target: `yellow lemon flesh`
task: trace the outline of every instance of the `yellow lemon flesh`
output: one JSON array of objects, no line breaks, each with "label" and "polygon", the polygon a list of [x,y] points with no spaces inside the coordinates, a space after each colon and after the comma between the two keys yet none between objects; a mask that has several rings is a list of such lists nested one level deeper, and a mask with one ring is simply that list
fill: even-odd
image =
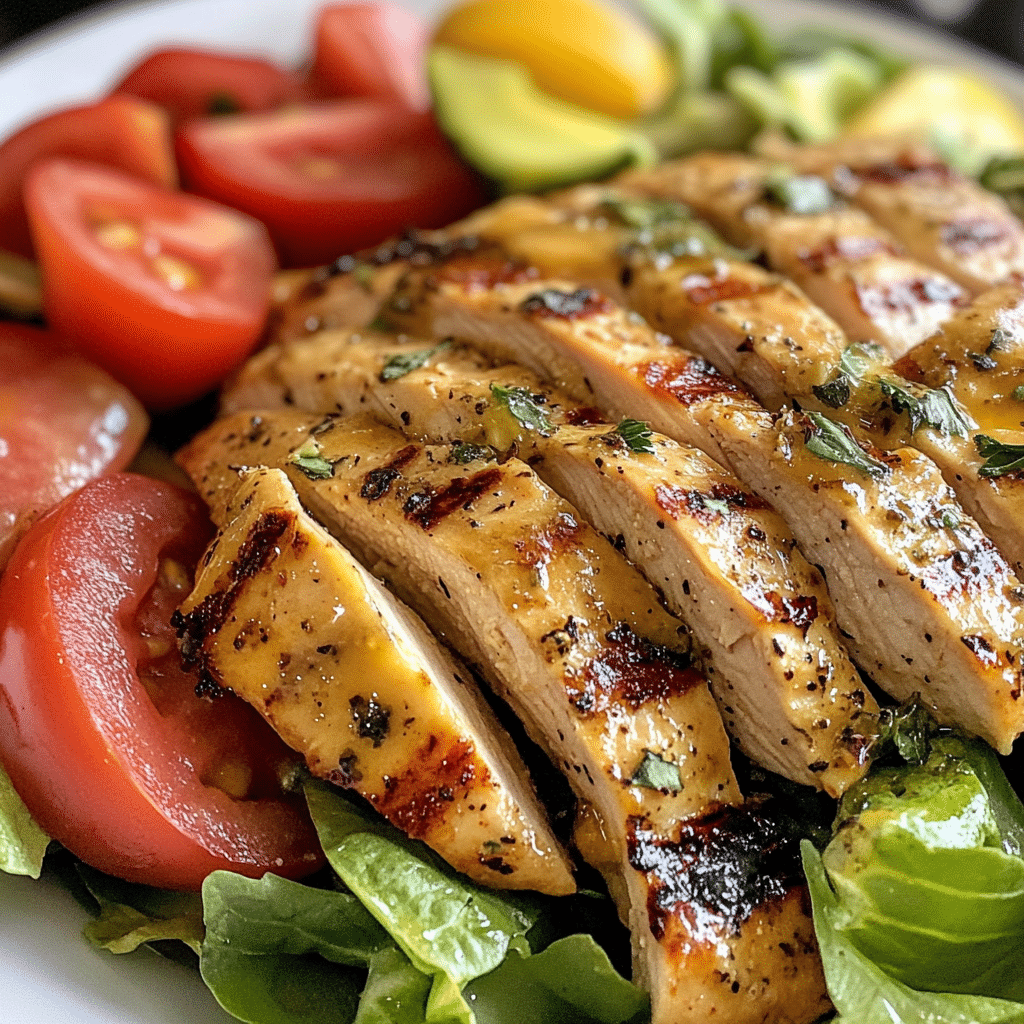
[{"label": "yellow lemon flesh", "polygon": [[621,10],[588,0],[561,0],[549,4],[524,0],[472,0],[449,11],[435,33],[435,43],[485,56],[515,61],[527,67],[538,87],[556,97],[615,118],[629,118],[653,111],[665,102],[673,87],[673,71],[667,52],[651,30]]},{"label": "yellow lemon flesh", "polygon": [[992,156],[1024,152],[1024,121],[1020,112],[1008,99],[989,84],[973,75],[954,68],[935,65],[919,65],[908,70],[857,113],[845,127],[843,136],[860,138],[889,135],[913,137],[935,145],[968,173],[977,173]]}]

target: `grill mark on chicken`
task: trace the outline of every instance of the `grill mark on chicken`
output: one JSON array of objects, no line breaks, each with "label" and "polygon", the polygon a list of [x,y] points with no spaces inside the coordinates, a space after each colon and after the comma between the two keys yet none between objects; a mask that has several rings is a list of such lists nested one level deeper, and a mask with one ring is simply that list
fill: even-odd
[{"label": "grill mark on chicken", "polygon": [[[723,483],[714,484],[709,493],[691,488],[681,488],[676,486],[660,485],[655,489],[655,497],[659,506],[675,519],[685,513],[706,524],[714,522],[717,517],[726,514],[732,509],[762,510],[769,508],[768,503],[756,495]],[[724,511],[713,503],[727,506]]]},{"label": "grill mark on chicken", "polygon": [[681,823],[678,839],[669,840],[650,831],[641,818],[630,819],[629,857],[632,867],[646,874],[650,882],[648,912],[652,934],[662,942],[673,918],[682,910],[692,925],[692,939],[710,943],[723,928],[736,935],[757,909],[786,898],[802,881],[798,839],[781,826],[777,817],[769,812],[766,804],[750,800],[740,806],[722,806]]},{"label": "grill mark on chicken", "polygon": [[499,469],[488,469],[469,477],[456,477],[440,490],[429,489],[412,493],[406,500],[403,506],[404,517],[428,532],[434,529],[446,518],[458,510],[469,510],[485,494],[499,485],[502,475]]},{"label": "grill mark on chicken", "polygon": [[[436,268],[431,269],[427,278],[428,285],[436,286],[445,283],[456,285],[469,292],[489,289],[504,284],[512,285],[528,283],[539,278],[539,272],[533,267],[521,261],[513,259],[498,253],[457,254],[437,264]],[[394,300],[400,311],[401,297],[400,291]]]},{"label": "grill mark on chicken", "polygon": [[985,249],[1000,246],[1010,240],[1010,232],[1006,224],[995,219],[974,216],[948,222],[941,228],[941,239],[957,256],[964,257],[975,255]]},{"label": "grill mark on chicken", "polygon": [[737,382],[721,373],[702,356],[689,355],[684,357],[652,360],[643,363],[637,368],[641,378],[652,392],[670,396],[684,406],[694,405],[717,395],[742,395],[746,392]]},{"label": "grill mark on chicken", "polygon": [[894,312],[913,312],[927,305],[940,305],[949,303],[955,306],[964,306],[969,298],[959,287],[931,277],[923,277],[881,282],[860,279],[850,282],[858,303],[867,316],[874,320]]},{"label": "grill mark on chicken", "polygon": [[588,426],[603,423],[605,418],[602,412],[597,407],[580,405],[567,410],[564,415],[564,422],[571,426]]},{"label": "grill mark on chicken", "polygon": [[571,321],[585,318],[608,312],[614,307],[611,301],[595,289],[582,288],[570,292],[556,289],[546,289],[528,297],[521,303],[520,308],[526,314],[540,318],[555,318]]},{"label": "grill mark on chicken", "polygon": [[882,254],[896,256],[900,254],[898,247],[883,238],[866,236],[834,236],[827,239],[820,245],[812,249],[798,251],[797,257],[811,274],[821,274],[834,265],[840,263],[864,260],[871,256]]},{"label": "grill mark on chicken", "polygon": [[704,274],[691,274],[682,278],[679,285],[690,301],[699,306],[741,298],[751,297],[764,291],[769,285],[731,276],[718,277],[713,279]]},{"label": "grill mark on chicken", "polygon": [[535,569],[541,570],[555,557],[568,549],[579,541],[583,528],[573,515],[563,512],[557,515],[553,524],[532,531],[527,539],[516,539],[514,546],[523,563]]},{"label": "grill mark on chicken", "polygon": [[[450,813],[450,805],[463,799],[466,794],[486,781],[486,769],[478,765],[473,745],[467,740],[460,740],[443,750],[434,735],[414,753],[409,767],[401,775],[384,777],[384,793],[371,800],[378,811],[413,838],[422,838]],[[505,875],[512,870],[506,866]]]},{"label": "grill mark on chicken", "polygon": [[[653,701],[661,702],[684,695],[704,682],[703,676],[694,668],[691,657],[637,635],[626,623],[619,623],[604,635],[607,643],[599,655],[589,660],[580,672],[571,673],[567,688],[572,704],[584,716],[605,712],[611,704],[623,702],[636,710]],[[572,685],[577,680],[581,685]]]},{"label": "grill mark on chicken", "polygon": [[912,181],[940,186],[947,186],[959,176],[947,165],[937,161],[922,161],[914,159],[910,154],[905,154],[899,159],[850,168],[843,167],[843,171],[861,180],[888,185],[900,184]]},{"label": "grill mark on chicken", "polygon": [[[199,679],[196,688],[196,696],[211,698],[231,689],[223,686],[215,667],[204,653],[203,642],[207,635],[219,632],[229,620],[236,601],[239,587],[245,581],[259,575],[274,558],[283,536],[294,527],[295,517],[283,510],[273,510],[260,516],[251,528],[237,559],[232,562],[228,587],[208,595],[198,607],[184,616],[177,610],[173,613],[171,623],[177,632],[183,666],[188,669],[197,668]],[[241,631],[236,639],[236,648],[248,640]],[[296,537],[295,542],[301,545],[301,540]]]},{"label": "grill mark on chicken", "polygon": [[388,494],[393,483],[400,478],[402,469],[406,467],[420,453],[416,445],[408,445],[396,454],[394,458],[387,463],[368,472],[365,477],[360,492],[360,496],[368,501],[378,501]]}]

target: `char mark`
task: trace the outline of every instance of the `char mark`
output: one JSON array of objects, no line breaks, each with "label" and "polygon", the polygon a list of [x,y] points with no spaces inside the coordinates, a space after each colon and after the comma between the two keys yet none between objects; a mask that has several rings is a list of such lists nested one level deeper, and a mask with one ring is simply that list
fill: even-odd
[{"label": "char mark", "polygon": [[403,506],[403,512],[407,520],[415,523],[426,531],[432,530],[447,517],[459,509],[469,510],[476,501],[499,485],[503,472],[497,468],[491,468],[466,477],[457,477],[438,491],[431,488],[410,495]]},{"label": "char mark", "polygon": [[680,282],[680,286],[690,302],[699,306],[703,306],[718,302],[749,297],[764,291],[766,286],[731,276],[712,278],[702,274],[690,274]]},{"label": "char mark", "polygon": [[739,383],[726,376],[705,359],[697,356],[691,356],[684,359],[651,361],[639,367],[640,376],[651,392],[668,395],[684,406],[689,406],[719,395],[747,395]]},{"label": "char mark", "polygon": [[368,501],[377,501],[386,496],[395,480],[401,476],[401,472],[419,453],[418,447],[414,445],[408,445],[403,448],[387,463],[367,473],[364,478],[360,491],[360,496]]},{"label": "char mark", "polygon": [[879,283],[868,282],[856,285],[856,300],[867,316],[873,319],[882,317],[892,312],[912,312],[929,304],[950,303],[957,306],[965,304],[968,300],[966,292],[953,282],[920,277]]},{"label": "char mark", "polygon": [[594,289],[582,288],[569,292],[553,289],[545,289],[526,298],[520,305],[520,311],[539,318],[552,318],[570,321],[582,319],[609,312],[612,307],[611,301]]},{"label": "char mark", "polygon": [[884,162],[853,169],[854,176],[864,182],[886,185],[897,185],[909,182],[946,187],[958,178],[958,174],[947,165],[939,162],[915,160],[908,155],[897,160]]},{"label": "char mark", "polygon": [[647,876],[649,886],[648,909],[651,930],[659,942],[666,936],[672,917],[685,916],[698,939],[711,942],[725,934],[737,935],[755,910],[783,900],[791,891],[803,889],[803,876],[799,856],[799,837],[784,816],[775,813],[776,800],[751,800],[740,806],[721,806],[682,823],[678,840],[673,841],[648,831],[642,818],[634,817],[629,820],[628,841],[630,865]]},{"label": "char mark", "polygon": [[986,249],[999,246],[1009,240],[1010,228],[1006,222],[984,217],[968,217],[951,221],[943,227],[941,234],[942,240],[957,256],[964,257],[970,256]]},{"label": "char mark", "polygon": [[708,526],[734,510],[762,510],[769,507],[763,499],[730,484],[721,482],[713,485],[710,491],[683,488],[673,485],[659,485],[655,491],[655,499],[659,507],[674,519],[679,519],[683,513]]},{"label": "char mark", "polygon": [[704,678],[694,667],[689,653],[664,646],[638,635],[625,623],[619,623],[608,632],[601,652],[587,663],[580,672],[574,673],[566,681],[570,699],[577,711],[585,715],[601,713],[613,703],[624,703],[636,710],[653,701],[667,700],[684,695],[694,687],[703,684]]},{"label": "char mark", "polygon": [[821,274],[834,265],[843,262],[859,262],[880,254],[895,256],[901,255],[901,250],[892,244],[880,238],[859,236],[833,236],[815,248],[798,252],[798,259],[811,274]]}]

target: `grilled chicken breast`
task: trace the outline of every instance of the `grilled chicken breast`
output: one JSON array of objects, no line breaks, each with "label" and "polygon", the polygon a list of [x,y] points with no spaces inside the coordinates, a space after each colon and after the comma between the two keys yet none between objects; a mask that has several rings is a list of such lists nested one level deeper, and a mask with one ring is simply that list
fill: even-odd
[{"label": "grilled chicken breast", "polygon": [[971,421],[970,429],[959,434],[922,427],[914,432],[914,443],[934,459],[964,504],[1014,568],[1018,577],[1024,578],[1024,474],[1019,470],[989,476],[975,437],[981,435],[1009,445],[1024,445],[1024,322],[1024,288],[1016,282],[985,292],[948,324],[941,333],[913,349],[892,368],[904,376],[929,388],[946,390]]},{"label": "grilled chicken breast", "polygon": [[[632,398],[658,430],[719,457],[745,484],[780,510],[808,559],[823,568],[843,632],[852,636],[851,651],[864,669],[898,697],[919,690],[943,720],[959,722],[1005,752],[1024,726],[1024,703],[1020,702],[1023,611],[1019,597],[1020,582],[959,504],[929,459],[908,450],[889,453],[884,480],[867,486],[839,461],[781,457],[809,421],[780,430],[769,414],[736,385],[696,358],[677,350],[671,358],[687,361],[686,377],[669,391],[652,388],[649,360],[641,371],[623,372],[623,363],[633,352],[604,331],[606,322],[614,323],[621,335],[629,317],[592,292],[564,292],[547,282],[467,288],[431,270],[416,295],[400,290],[410,311],[437,334],[456,334],[503,356],[517,351],[551,379],[564,361],[580,352],[593,405],[620,415]],[[914,631],[900,633],[899,644],[877,627],[879,617],[892,617],[878,591],[899,594],[900,620],[918,623]],[[958,525],[931,538],[932,524],[946,520]],[[831,529],[841,533],[843,542],[821,540]],[[832,469],[827,485],[810,471]],[[849,494],[863,496],[851,501],[842,482],[850,475]],[[941,655],[933,645],[939,636]]]},{"label": "grilled chicken breast", "polygon": [[[458,439],[504,452],[513,445],[539,476],[620,547],[665,597],[668,606],[690,626],[706,654],[710,682],[729,731],[750,757],[786,777],[839,794],[864,772],[875,707],[838,640],[830,602],[819,574],[803,560],[781,518],[704,454],[647,431],[641,450],[632,450],[623,432],[517,365],[493,366],[472,350],[359,333],[326,332],[303,343],[267,348],[255,358],[221,400],[226,412],[286,403],[309,411],[352,413],[364,410],[415,439],[434,442]],[[529,403],[515,417],[516,401]]]},{"label": "grilled chicken breast", "polygon": [[851,140],[831,146],[814,147],[774,146],[773,154],[805,172],[826,176],[838,192],[869,214],[875,221],[897,238],[912,257],[941,271],[974,294],[1024,273],[1024,228],[1002,199],[920,147],[893,140],[879,143]]},{"label": "grilled chicken breast", "polygon": [[788,208],[774,198],[773,171],[770,162],[741,154],[706,153],[662,165],[654,170],[629,172],[616,182],[620,187],[683,201],[717,228],[734,245],[759,245],[772,268],[788,275],[816,303],[835,319],[852,341],[880,343],[894,359],[931,334],[968,299],[966,291],[948,276],[906,256],[903,248],[891,234],[862,211],[833,200],[826,210],[819,204],[802,213],[797,202]]},{"label": "grilled chicken breast", "polygon": [[[775,844],[727,895],[697,887],[692,857],[726,831],[743,832],[763,848],[765,832],[757,805],[740,805],[720,718],[702,677],[693,669],[679,625],[662,611],[650,589],[616,552],[517,460],[460,462],[454,448],[420,446],[365,418],[336,421],[307,416],[304,439],[295,413],[284,411],[256,418],[243,413],[216,424],[192,443],[184,459],[202,491],[218,502],[236,465],[272,457],[299,434],[302,442],[281,460],[305,507],[330,526],[476,664],[511,704],[598,815],[602,837],[591,844],[590,855],[607,874],[634,935],[635,978],[651,987],[654,1021],[811,1021],[827,1007],[803,893],[789,857],[774,863]],[[331,476],[302,469],[302,454],[314,441]]]},{"label": "grilled chicken breast", "polygon": [[393,597],[339,543],[305,513],[284,473],[276,468],[245,473],[224,514],[225,524],[202,562],[194,590],[179,610],[185,659],[200,666],[201,686],[228,688],[254,706],[292,748],[301,752],[313,774],[357,791],[402,831],[427,843],[457,869],[484,885],[565,894],[575,890],[570,862],[551,831],[517,751],[477,691],[468,670],[453,659],[416,616]]}]

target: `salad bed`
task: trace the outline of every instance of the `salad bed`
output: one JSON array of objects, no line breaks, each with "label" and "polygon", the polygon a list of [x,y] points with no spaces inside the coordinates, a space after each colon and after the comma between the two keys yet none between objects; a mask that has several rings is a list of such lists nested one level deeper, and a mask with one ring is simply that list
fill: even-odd
[{"label": "salad bed", "polygon": [[[563,902],[494,895],[455,878],[425,850],[371,819],[348,799],[312,784],[306,789],[326,856],[334,872],[316,889],[266,876],[261,882],[216,872],[204,884],[201,909],[197,897],[171,897],[115,882],[57,856],[53,859],[100,913],[89,937],[119,952],[142,942],[178,942],[200,954],[204,978],[224,1005],[242,1019],[260,1021],[334,1020],[479,1020],[623,1021],[644,1019],[645,999],[623,979],[623,941],[607,897],[596,888]],[[937,735],[917,710],[909,708],[893,715],[888,768],[872,777],[875,788],[846,798],[838,820],[878,822],[869,844],[847,849],[841,828],[823,860],[847,881],[843,899],[859,906],[859,917],[835,900],[813,846],[803,851],[831,993],[845,1020],[883,1020],[882,999],[904,1020],[1021,1020],[1021,927],[1019,867],[1024,818],[993,754],[956,736]],[[998,920],[1000,925],[971,938],[971,950],[984,938],[987,960],[969,959],[958,997],[926,992],[951,979],[930,974],[931,957],[900,956],[907,947],[899,908],[884,904],[885,887],[927,875],[956,909],[940,928],[929,922],[931,948],[963,942],[964,922]],[[0,849],[8,851],[4,870],[37,874],[45,841],[6,785]],[[922,820],[950,822],[945,836],[963,859],[935,865],[921,846]],[[801,826],[821,844],[827,822],[819,807]],[[964,887],[963,878],[997,878],[998,888]],[[771,87],[776,66],[767,60],[758,70]],[[818,801],[786,790],[786,797],[809,807]],[[769,106],[779,98],[769,91],[754,99]],[[567,934],[580,919],[589,923],[582,933]],[[797,117],[791,111],[778,119],[792,128]],[[393,886],[396,877],[410,880],[404,891]],[[777,784],[760,774],[758,782],[769,789]],[[936,810],[938,790],[947,804]],[[985,908],[975,917],[967,907]]]}]

